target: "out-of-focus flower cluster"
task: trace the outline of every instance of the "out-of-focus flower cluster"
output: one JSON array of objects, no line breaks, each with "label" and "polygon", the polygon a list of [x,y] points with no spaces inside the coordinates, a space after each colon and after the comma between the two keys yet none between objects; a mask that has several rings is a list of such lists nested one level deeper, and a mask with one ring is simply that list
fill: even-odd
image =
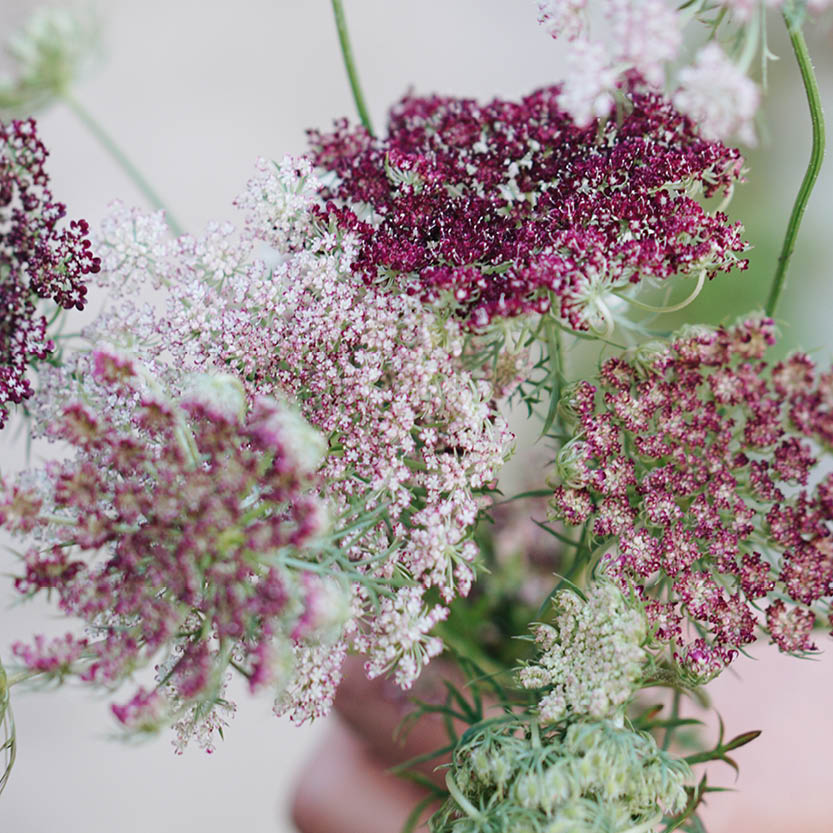
[{"label": "out-of-focus flower cluster", "polygon": [[684,784],[691,774],[688,766],[658,748],[651,735],[620,727],[609,721],[576,721],[561,729],[544,731],[537,724],[519,720],[507,720],[502,728],[482,728],[457,747],[446,780],[451,796],[430,821],[431,833],[489,833],[514,830],[553,833],[621,833],[653,829],[664,814],[673,815],[682,811],[688,799]]},{"label": "out-of-focus flower cluster", "polygon": [[740,175],[742,160],[737,151],[699,137],[692,124],[668,102],[631,77],[620,91],[625,103],[621,121],[575,127],[563,106],[561,87],[544,88],[518,102],[495,100],[485,106],[468,99],[407,97],[392,111],[386,138],[374,139],[362,128],[339,123],[333,133],[310,132],[312,162],[328,175],[318,194],[328,203],[318,210],[323,222],[335,220],[339,231],[357,236],[358,250],[351,267],[372,286],[393,278],[402,290],[451,311],[470,328],[481,329],[494,319],[550,311],[575,330],[611,330],[611,296],[648,279],[664,279],[676,274],[703,277],[746,264],[737,255],[745,249],[739,224],[730,224],[722,212],[708,213],[694,197],[729,191]]},{"label": "out-of-focus flower cluster", "polygon": [[245,675],[252,690],[281,681],[290,640],[318,639],[333,625],[339,609],[326,580],[318,575],[316,539],[327,516],[316,493],[316,469],[324,451],[324,441],[282,402],[258,397],[249,409],[241,384],[231,377],[205,376],[191,378],[176,402],[127,357],[98,351],[77,366],[85,405],[77,400],[49,425],[50,434],[71,444],[76,456],[25,476],[5,489],[0,506],[0,522],[9,533],[37,539],[24,555],[24,571],[15,584],[26,597],[43,592],[56,595],[61,612],[87,624],[86,635],[14,644],[13,651],[28,669],[61,678],[70,675],[112,689],[153,660],[157,662],[157,686],[151,691],[141,687],[127,704],[112,707],[118,719],[131,729],[153,728],[176,717],[187,736],[189,728],[211,735],[214,707],[226,708],[222,695],[230,665]]},{"label": "out-of-focus flower cluster", "polygon": [[6,44],[6,50],[14,65],[16,71],[14,76],[0,78],[0,112],[31,113],[49,104],[56,98],[66,94],[71,83],[76,80],[94,53],[98,34],[95,19],[91,14],[82,14],[75,10],[55,8],[39,8],[34,11],[23,27],[9,38]]},{"label": "out-of-focus flower cluster", "polygon": [[[619,99],[617,88],[623,76],[635,71],[656,89],[667,88],[677,108],[694,120],[704,138],[726,140],[735,137],[752,146],[756,141],[754,119],[761,97],[758,85],[746,75],[755,53],[760,50],[766,61],[770,56],[766,42],[766,27],[760,23],[768,8],[784,8],[795,20],[805,13],[802,4],[784,0],[726,0],[721,4],[698,2],[678,6],[664,0],[535,0],[541,25],[554,37],[568,41],[568,71],[558,102],[580,126],[611,115]],[[692,62],[679,67],[684,45],[683,30],[696,18],[711,28],[712,38],[698,50]],[[813,0],[805,5],[811,15],[831,7],[830,0]],[[598,12],[602,20],[593,21],[595,31],[591,32],[591,12]]]},{"label": "out-of-focus flower cluster", "polygon": [[[607,550],[608,573],[641,594],[657,638],[671,642],[683,671],[700,681],[714,677],[756,634],[759,607],[766,599],[765,628],[782,651],[797,652],[813,649],[810,634],[818,610],[829,614],[833,583],[833,476],[817,469],[814,454],[833,445],[833,373],[819,374],[806,354],[795,354],[774,365],[763,360],[767,347],[774,343],[774,324],[767,318],[751,318],[731,328],[682,330],[670,343],[648,343],[622,358],[611,358],[602,365],[597,387],[584,381],[567,393],[562,405],[576,437],[559,453],[553,512],[568,524],[587,524],[598,541],[613,538]],[[694,628],[702,635],[690,640]]]},{"label": "out-of-focus flower cluster", "polygon": [[[429,632],[447,613],[447,603],[470,590],[477,547],[471,537],[480,502],[477,493],[489,487],[510,451],[513,437],[493,405],[491,387],[465,370],[461,356],[463,341],[458,324],[441,322],[415,298],[374,290],[352,274],[353,240],[321,227],[309,211],[315,195],[304,183],[311,175],[308,163],[289,159],[283,166],[264,165],[240,202],[247,209],[247,232],[241,239],[230,225],[212,225],[204,236],[169,239],[162,217],[116,208],[99,242],[106,280],[119,295],[85,334],[92,344],[110,343],[139,360],[149,376],[176,393],[183,391],[182,371],[234,373],[245,401],[256,402],[265,397],[294,400],[305,418],[325,437],[326,453],[321,460],[313,443],[307,469],[318,468],[317,490],[342,532],[338,559],[322,559],[348,585],[347,616],[338,637],[325,645],[294,638],[286,643],[296,670],[288,675],[276,708],[298,721],[328,712],[348,649],[365,653],[370,676],[394,670],[397,681],[406,688],[443,644]],[[55,369],[45,375],[34,411],[36,435],[49,428],[57,409],[74,405],[67,369]],[[137,303],[136,294],[149,283],[161,291],[159,304]],[[271,265],[253,257],[255,234],[271,246],[265,253]]]},{"label": "out-of-focus flower cluster", "polygon": [[554,615],[553,624],[540,624],[535,629],[535,639],[540,652],[538,657],[519,672],[519,679],[524,688],[546,690],[539,698],[538,708],[541,721],[545,723],[557,722],[568,715],[588,715],[597,719],[614,716],[631,698],[647,657],[644,645],[648,636],[647,622],[639,604],[629,603],[617,587],[607,582],[592,585],[585,601],[571,590],[560,590],[553,599]]},{"label": "out-of-focus flower cluster", "polygon": [[99,259],[93,255],[87,238],[88,226],[84,220],[73,221],[61,229],[59,224],[66,214],[66,206],[53,200],[44,166],[48,152],[38,137],[33,120],[15,121],[0,125],[0,429],[6,423],[10,404],[18,404],[32,395],[32,388],[26,373],[30,364],[47,359],[54,349],[54,344],[47,334],[48,320],[35,306],[42,300],[50,301],[62,309],[83,308],[86,294],[85,276],[99,271]]}]

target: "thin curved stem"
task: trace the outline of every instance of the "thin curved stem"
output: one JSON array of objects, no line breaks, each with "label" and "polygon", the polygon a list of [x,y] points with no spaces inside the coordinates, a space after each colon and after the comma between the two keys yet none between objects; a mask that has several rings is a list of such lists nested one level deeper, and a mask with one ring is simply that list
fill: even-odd
[{"label": "thin curved stem", "polygon": [[799,229],[806,207],[819,173],[824,156],[825,136],[825,128],[819,89],[805,40],[800,27],[791,22],[786,12],[784,17],[802,78],[810,110],[812,126],[812,144],[810,160],[799,190],[790,216],[765,310],[768,316],[773,317],[783,289],[788,265],[794,250]]},{"label": "thin curved stem", "polygon": [[624,295],[618,295],[621,299],[634,306],[640,309],[659,314],[669,313],[681,310],[692,303],[699,296],[704,284],[707,270],[703,269],[700,273],[694,290],[682,301],[676,304],[668,306],[658,306],[650,305]]},{"label": "thin curved stem", "polygon": [[124,171],[148,201],[156,210],[164,210],[169,228],[177,236],[184,235],[184,229],[167,208],[157,193],[139,170],[126,155],[111,136],[87,110],[70,93],[65,93],[62,98],[68,106]]},{"label": "thin curved stem", "polygon": [[373,134],[372,125],[361,88],[350,42],[343,7],[341,0],[331,0],[338,35],[345,67],[355,103],[361,123],[372,136]]}]

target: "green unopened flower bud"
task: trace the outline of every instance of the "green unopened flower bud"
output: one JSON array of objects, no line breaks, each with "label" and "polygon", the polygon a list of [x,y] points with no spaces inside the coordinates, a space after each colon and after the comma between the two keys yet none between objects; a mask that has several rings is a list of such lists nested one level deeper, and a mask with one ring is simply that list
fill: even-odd
[{"label": "green unopened flower bud", "polygon": [[632,363],[633,367],[640,375],[645,376],[661,372],[664,361],[671,355],[667,345],[658,341],[650,341],[642,344],[637,348],[633,356]]},{"label": "green unopened flower bud", "polygon": [[521,806],[531,809],[538,807],[542,797],[542,786],[537,773],[528,773],[518,778],[515,783],[515,798]]},{"label": "green unopened flower bud", "polygon": [[509,762],[501,755],[494,755],[491,759],[491,765],[494,781],[498,789],[502,791],[512,774],[513,768]]},{"label": "green unopened flower bud", "polygon": [[483,747],[479,747],[474,751],[471,761],[472,769],[479,779],[485,783],[491,783],[492,769],[491,764],[487,750]]},{"label": "green unopened flower bud", "polygon": [[558,404],[557,409],[558,418],[566,428],[571,430],[579,423],[579,416],[576,406],[576,392],[579,386],[580,382],[574,382],[567,385],[563,388]]},{"label": "green unopened flower bud", "polygon": [[559,452],[555,461],[555,471],[557,479],[553,480],[553,485],[561,484],[570,488],[579,489],[585,486],[590,480],[592,474],[587,462],[590,453],[587,444],[581,440],[574,439],[567,443]]}]

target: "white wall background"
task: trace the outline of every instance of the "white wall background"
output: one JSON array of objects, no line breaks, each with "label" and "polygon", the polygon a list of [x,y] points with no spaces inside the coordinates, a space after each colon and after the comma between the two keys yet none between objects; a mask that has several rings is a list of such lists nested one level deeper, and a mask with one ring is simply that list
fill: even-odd
[{"label": "white wall background", "polygon": [[[235,219],[231,201],[244,185],[255,157],[303,152],[306,126],[327,126],[334,117],[354,114],[327,0],[102,0],[107,57],[75,88],[78,98],[110,131],[191,231],[211,219]],[[194,750],[175,758],[165,738],[134,748],[113,741],[107,703],[77,689],[15,697],[19,739],[19,761],[0,804],[0,833],[171,833],[175,831],[289,833],[285,809],[294,773],[313,744],[323,737],[321,726],[295,728],[271,715],[269,701],[252,701],[241,691],[239,713],[213,757]],[[359,68],[375,124],[381,127],[386,107],[412,85],[419,92],[513,97],[558,79],[562,65],[559,49],[537,26],[532,0],[345,0]],[[823,757],[833,739],[833,716],[821,692],[832,690],[833,672],[829,650],[820,663],[785,662],[779,658],[739,666],[744,688],[728,677],[714,691],[732,733],[764,726],[765,737],[740,754],[742,803],[736,797],[714,798],[714,833],[830,832],[833,774]],[[49,165],[55,196],[69,205],[70,214],[98,222],[111,198],[142,204],[137,190],[67,110],[59,105],[40,116],[40,133],[52,152]],[[807,346],[829,343],[832,180],[829,169],[811,208],[803,241],[816,258],[803,261],[794,278],[821,295],[799,315],[793,302],[784,311]],[[786,192],[773,198],[772,209],[778,236],[804,164],[807,129],[799,87],[792,87],[785,99],[770,104],[775,147],[761,167],[762,174],[784,181]],[[60,625],[38,606],[5,609],[11,592],[0,593],[0,649],[5,657],[13,639]],[[3,0],[0,10],[0,38],[34,4],[22,0]],[[6,475],[21,465],[22,451],[6,433],[0,445],[0,465]],[[785,825],[797,805],[806,816],[807,825]],[[830,38],[814,42],[816,55],[832,52]],[[831,102],[831,77],[828,71],[826,97]]]}]

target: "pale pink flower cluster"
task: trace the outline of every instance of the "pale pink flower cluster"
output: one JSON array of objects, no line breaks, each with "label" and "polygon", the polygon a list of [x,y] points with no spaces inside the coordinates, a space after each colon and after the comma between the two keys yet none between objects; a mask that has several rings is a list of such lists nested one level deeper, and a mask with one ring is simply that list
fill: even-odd
[{"label": "pale pink flower cluster", "polygon": [[603,13],[607,26],[607,37],[591,37],[586,21],[587,3],[574,0],[538,0],[539,20],[553,37],[563,37],[572,43],[567,54],[568,69],[558,101],[559,105],[570,114],[578,126],[585,127],[595,119],[609,116],[614,106],[617,85],[627,71],[636,71],[650,84],[661,86],[664,80],[664,65],[676,56],[681,40],[678,16],[666,0],[603,0]]},{"label": "pale pink flower cluster", "polygon": [[562,37],[571,41],[581,36],[585,28],[585,19],[587,0],[536,0],[539,15],[538,19],[540,24],[555,38]]},{"label": "pale pink flower cluster", "polygon": [[676,57],[682,41],[680,21],[676,9],[665,0],[605,0],[605,14],[610,30],[610,43],[613,47],[614,64],[619,63],[634,69],[650,84],[660,87],[665,81],[665,64]]},{"label": "pale pink flower cluster", "polygon": [[[293,651],[297,669],[320,668],[321,674],[297,673],[276,707],[299,721],[327,712],[337,683],[345,650],[364,652],[370,676],[394,670],[396,682],[409,687],[425,663],[443,647],[429,632],[446,614],[449,601],[469,591],[477,548],[470,535],[479,507],[477,492],[490,484],[510,451],[513,437],[492,404],[492,386],[465,369],[460,325],[440,320],[415,298],[368,287],[351,273],[354,242],[322,227],[309,210],[313,203],[305,184],[312,174],[302,161],[286,160],[281,166],[259,165],[258,175],[238,202],[247,210],[246,232],[241,239],[230,225],[211,225],[204,236],[161,242],[158,219],[117,208],[99,244],[111,281],[135,292],[139,275],[166,289],[162,304],[141,306],[131,299],[109,309],[88,336],[127,347],[163,375],[167,372],[161,364],[204,371],[219,367],[238,376],[250,397],[265,395],[296,400],[305,418],[328,439],[329,451],[319,472],[332,514],[344,524],[375,511],[374,519],[342,545],[371,584],[355,583],[349,627],[329,649],[299,644]],[[271,246],[265,263],[252,257],[255,236]],[[426,592],[433,587],[440,601],[427,601]]]},{"label": "pale pink flower cluster", "polygon": [[760,89],[727,56],[717,43],[710,42],[698,52],[695,62],[690,66],[683,68],[679,74],[679,87],[673,98],[674,105],[697,122],[701,133],[706,139],[717,139],[728,136],[736,136],[749,146],[757,143],[753,120],[760,102]]},{"label": "pale pink flower cluster", "polygon": [[608,50],[605,44],[582,38],[575,40],[567,57],[568,70],[557,99],[559,106],[569,113],[577,125],[583,127],[589,125],[594,119],[607,117],[616,102],[612,93],[619,73],[610,63]]},{"label": "pale pink flower cluster", "polygon": [[[553,37],[563,37],[570,42],[567,54],[568,70],[557,102],[582,127],[611,114],[616,103],[617,93],[627,74],[635,72],[649,84],[659,88],[667,86],[676,107],[697,122],[704,137],[711,140],[727,140],[733,137],[752,146],[756,141],[753,119],[761,98],[759,87],[747,77],[745,69],[729,57],[718,43],[711,41],[698,52],[693,63],[680,69],[674,81],[668,68],[677,60],[682,43],[682,30],[688,18],[688,12],[678,10],[666,0],[603,0],[600,7],[605,35],[591,35],[586,21],[587,3],[576,0],[538,0],[539,20]],[[742,26],[748,24],[760,4],[749,0],[726,0],[736,22]],[[819,0],[810,8],[818,12],[831,5],[830,0]]]}]

